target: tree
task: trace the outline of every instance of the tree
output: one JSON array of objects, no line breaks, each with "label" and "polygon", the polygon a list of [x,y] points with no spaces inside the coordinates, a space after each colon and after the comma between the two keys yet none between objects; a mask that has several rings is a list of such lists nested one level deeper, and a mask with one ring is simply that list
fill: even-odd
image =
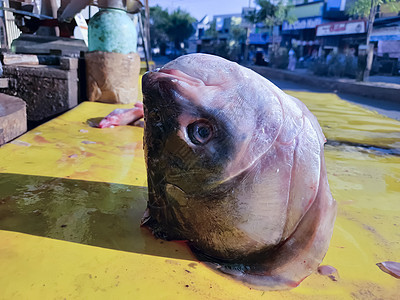
[{"label": "tree", "polygon": [[217,39],[218,35],[218,33],[216,29],[216,21],[214,18],[210,23],[210,24],[209,28],[205,31],[205,36],[215,39]]},{"label": "tree", "polygon": [[230,17],[229,35],[227,35],[222,39],[218,39],[218,32],[216,29],[216,21],[215,19],[211,22],[209,27],[205,33],[205,37],[211,40],[210,44],[206,45],[202,50],[208,53],[217,55],[233,61],[240,61],[241,54],[242,50],[242,45],[246,40],[246,30],[241,24],[241,18]]},{"label": "tree", "polygon": [[247,37],[247,29],[242,26],[241,23],[241,19],[240,21],[232,17],[231,22],[231,26],[230,30],[231,34],[231,38],[229,42],[230,54],[230,58],[233,60],[240,61],[242,56],[245,57],[247,53],[242,53],[242,45],[246,43]]},{"label": "tree", "polygon": [[231,24],[231,32],[232,40],[233,40],[238,43],[242,43],[245,42],[246,38],[246,29],[239,24]]},{"label": "tree", "polygon": [[167,10],[157,5],[158,6],[150,7],[150,39],[152,47],[160,47],[160,55],[165,55],[166,46],[168,42],[173,42],[176,49],[180,50],[182,42],[193,34],[195,30],[192,24],[197,20],[190,15],[190,14],[178,8],[170,14]]},{"label": "tree", "polygon": [[[256,5],[259,7],[257,11],[256,9],[253,14],[250,14],[247,18],[251,23],[255,24],[260,23],[264,23],[267,27],[270,35],[272,34],[272,30],[274,26],[278,26],[282,25],[284,21],[291,23],[295,22],[297,20],[296,16],[290,14],[290,11],[293,7],[292,0],[255,0]],[[248,42],[246,42],[245,56],[247,56],[248,48]],[[249,31],[246,33],[249,34]]]},{"label": "tree", "polygon": [[281,25],[284,21],[288,21],[289,23],[293,23],[297,18],[293,15],[289,14],[290,10],[293,8],[292,1],[282,0],[277,1],[269,0],[255,0],[256,5],[260,8],[253,13],[249,15],[248,20],[254,24],[263,22],[267,27],[271,27]]},{"label": "tree", "polygon": [[364,82],[368,78],[371,70],[373,59],[373,47],[370,46],[370,38],[372,31],[375,18],[379,6],[384,4],[388,6],[392,11],[399,11],[400,9],[399,0],[358,0],[347,10],[347,14],[353,16],[357,16],[360,18],[364,18],[368,16],[368,23],[366,39],[367,53],[367,57],[366,66],[360,79]]},{"label": "tree", "polygon": [[160,47],[160,54],[165,56],[165,52],[168,40],[168,36],[165,32],[165,27],[168,22],[169,15],[167,10],[163,9],[158,5],[150,8],[150,37],[151,47]]},{"label": "tree", "polygon": [[181,48],[181,43],[186,39],[190,37],[195,31],[195,30],[192,24],[197,21],[190,14],[178,8],[169,15],[168,21],[165,25],[165,32],[171,42],[174,42],[175,48],[179,51]]}]

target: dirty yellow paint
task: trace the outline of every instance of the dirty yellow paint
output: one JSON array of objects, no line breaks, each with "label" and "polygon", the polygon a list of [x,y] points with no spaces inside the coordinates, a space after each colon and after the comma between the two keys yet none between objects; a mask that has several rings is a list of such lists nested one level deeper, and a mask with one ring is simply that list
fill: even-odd
[{"label": "dirty yellow paint", "polygon": [[335,94],[327,93],[320,93],[298,92],[288,91],[289,94],[301,100],[309,107],[318,119],[326,137],[331,140],[365,144],[381,147],[391,147],[400,148],[400,123],[393,119],[385,117],[373,111],[362,108],[339,98]]},{"label": "dirty yellow paint", "polygon": [[[400,280],[381,271],[375,264],[387,260],[400,261],[400,156],[389,155],[357,145],[364,144],[377,147],[400,149],[400,123],[339,99],[333,94],[289,92],[303,101],[317,116],[327,138],[342,143],[326,145],[325,152],[329,180],[332,192],[338,203],[338,214],[330,247],[323,263],[335,267],[339,275],[336,281],[315,273],[304,280],[299,287],[289,291],[265,292],[252,289],[212,271],[194,258],[183,244],[155,240],[147,230],[139,227],[140,217],[145,206],[145,196],[140,192],[146,181],[142,145],[143,129],[128,126],[100,130],[89,126],[86,120],[106,115],[118,106],[96,103],[84,103],[75,109],[29,132],[11,143],[0,148],[0,184],[7,184],[6,192],[0,190],[0,230],[0,241],[1,298],[12,299],[187,299],[397,299],[400,294]],[[50,198],[64,197],[71,205]],[[129,205],[129,192],[136,204]],[[22,219],[11,212],[24,214]],[[45,227],[34,228],[39,223]]]},{"label": "dirty yellow paint", "polygon": [[[99,122],[97,121],[115,109],[116,105],[88,102],[84,102],[76,108],[49,122],[31,131],[1,148],[0,172],[44,176],[59,177],[73,179],[110,182],[142,186],[146,186],[146,174],[144,162],[142,138],[143,132],[141,128],[126,126],[102,129],[92,127],[88,124]],[[130,105],[121,105],[117,107],[126,108]]]}]

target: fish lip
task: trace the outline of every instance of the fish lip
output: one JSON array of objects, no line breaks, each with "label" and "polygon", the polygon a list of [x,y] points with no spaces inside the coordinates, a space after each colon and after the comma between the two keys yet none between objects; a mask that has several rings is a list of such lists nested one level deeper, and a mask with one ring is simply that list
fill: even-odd
[{"label": "fish lip", "polygon": [[178,70],[169,69],[169,71],[165,70],[162,70],[154,72],[149,72],[143,75],[142,80],[142,84],[143,102],[145,109],[155,108],[163,111],[167,108],[171,108],[171,105],[176,105],[176,109],[183,104],[187,104],[191,102],[190,97],[186,96],[191,92],[191,88],[203,83],[195,79],[192,80],[189,75],[181,75],[185,73]]},{"label": "fish lip", "polygon": [[164,76],[162,73],[156,72],[148,72],[143,75],[142,80],[142,84],[143,102],[144,106],[148,108],[148,103],[152,107],[158,107],[162,100],[167,100],[171,101],[172,99],[171,94],[167,91],[171,91],[176,89],[171,77]]},{"label": "fish lip", "polygon": [[160,93],[161,89],[160,83],[162,85],[166,83],[170,83],[169,84],[173,83],[174,76],[169,76],[164,73],[157,71],[151,71],[146,73],[145,73],[142,78],[142,90],[144,97],[144,103],[146,100],[146,96],[148,95],[150,96],[153,92],[160,94],[160,96],[162,96]]},{"label": "fish lip", "polygon": [[178,69],[172,69],[164,68],[164,67],[154,71],[148,72],[144,74],[143,78],[150,76],[152,77],[156,76],[155,80],[160,79],[160,77],[164,79],[168,78],[173,82],[178,84],[180,83],[184,83],[193,86],[205,86],[206,84],[200,79],[196,77],[190,75]]}]

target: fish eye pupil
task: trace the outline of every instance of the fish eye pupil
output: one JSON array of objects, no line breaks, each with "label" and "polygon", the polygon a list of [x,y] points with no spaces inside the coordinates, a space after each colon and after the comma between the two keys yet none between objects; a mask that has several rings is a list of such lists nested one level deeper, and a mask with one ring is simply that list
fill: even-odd
[{"label": "fish eye pupil", "polygon": [[210,129],[208,127],[204,126],[199,126],[197,130],[199,136],[204,139],[208,137],[210,134]]},{"label": "fish eye pupil", "polygon": [[205,144],[211,139],[213,131],[212,126],[207,120],[202,119],[196,121],[192,123],[187,126],[187,130],[188,136],[192,143],[196,145],[203,145]]}]

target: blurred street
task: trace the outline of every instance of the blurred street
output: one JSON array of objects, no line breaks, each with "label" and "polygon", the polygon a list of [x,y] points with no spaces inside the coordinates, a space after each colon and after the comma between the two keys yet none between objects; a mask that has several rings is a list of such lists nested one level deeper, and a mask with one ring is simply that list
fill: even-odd
[{"label": "blurred street", "polygon": [[[342,99],[374,111],[386,116],[400,121],[400,101],[397,102],[393,101],[370,98],[338,92],[334,93]],[[313,86],[307,85],[285,80],[267,78],[281,89],[286,90],[300,91],[320,93],[333,93],[331,91]],[[378,84],[393,84],[399,85],[399,91],[400,89],[400,77],[388,76],[371,76],[369,81]],[[163,56],[153,57],[156,68],[162,67],[162,66],[170,61],[169,57]],[[306,70],[297,69],[295,73],[304,73],[304,76],[307,76]]]}]

